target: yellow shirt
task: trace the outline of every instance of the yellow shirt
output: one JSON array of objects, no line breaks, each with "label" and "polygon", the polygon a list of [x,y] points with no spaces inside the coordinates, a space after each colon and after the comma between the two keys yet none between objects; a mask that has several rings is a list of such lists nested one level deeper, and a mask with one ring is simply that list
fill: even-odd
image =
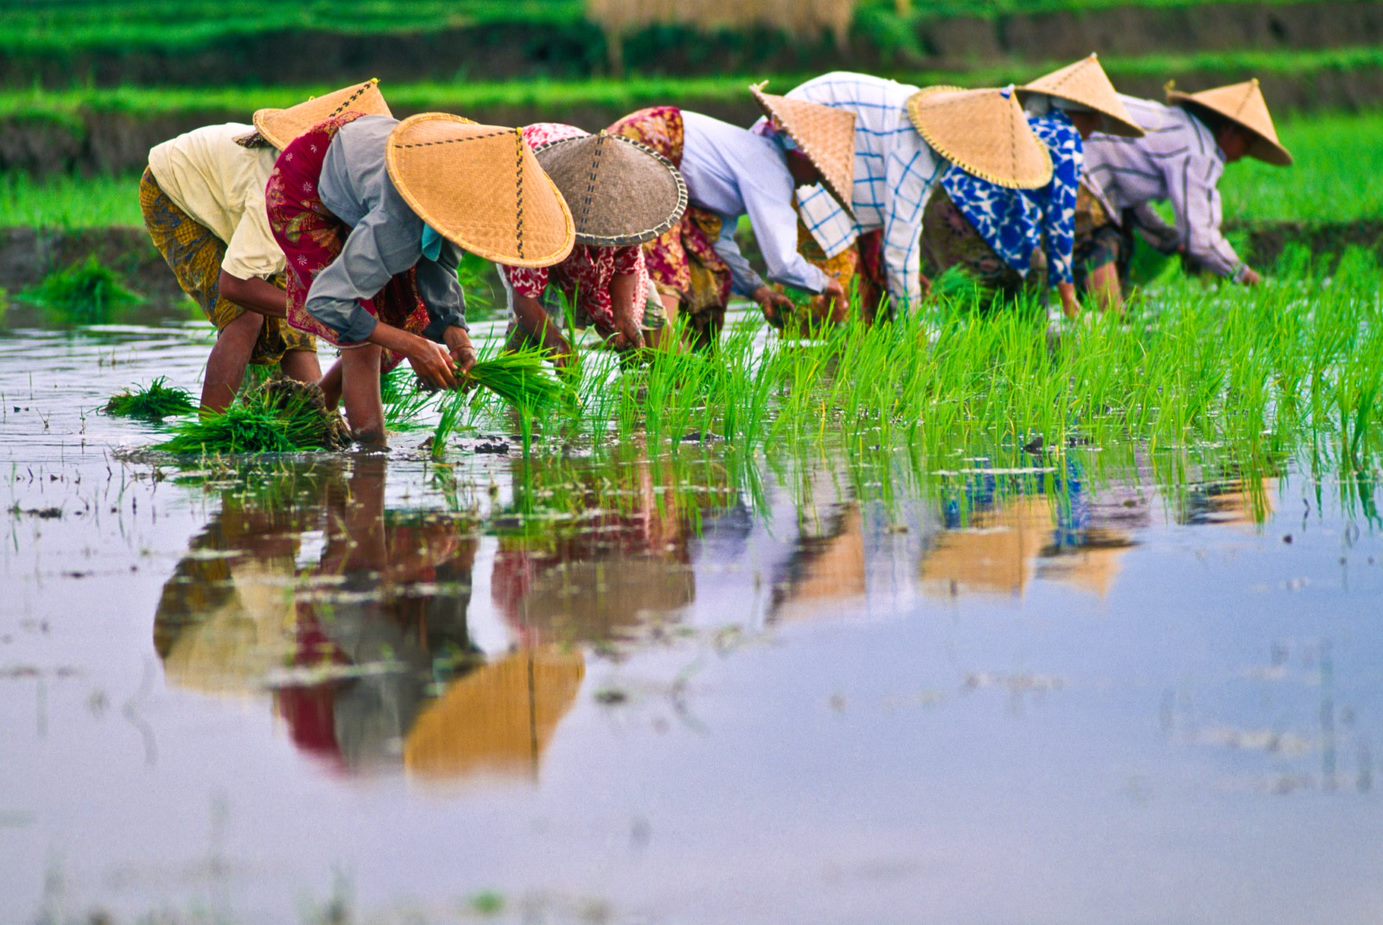
[{"label": "yellow shirt", "polygon": [[161,190],[190,216],[228,245],[221,269],[238,279],[267,278],[283,271],[286,259],[270,231],[265,206],[265,188],[279,151],[269,146],[247,148],[236,143],[235,139],[255,131],[252,125],[230,123],[199,128],[158,145],[149,152],[149,166]]}]

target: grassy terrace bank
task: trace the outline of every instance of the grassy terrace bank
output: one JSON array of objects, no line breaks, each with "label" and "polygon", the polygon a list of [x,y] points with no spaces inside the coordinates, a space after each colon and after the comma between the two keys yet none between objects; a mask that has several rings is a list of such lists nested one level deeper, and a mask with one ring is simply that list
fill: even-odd
[{"label": "grassy terrace bank", "polygon": [[[314,79],[343,80],[362,69],[393,80],[592,76],[610,71],[611,39],[576,0],[498,2],[486,0],[395,2],[388,0],[310,1],[290,6],[255,0],[228,5],[201,1],[7,2],[0,4],[0,84],[65,86],[80,80],[103,84],[263,84]],[[756,3],[743,3],[747,23],[738,28],[697,29],[670,23],[629,27],[618,34],[619,57],[629,72],[690,75],[735,72],[753,68],[782,72],[835,67],[865,60],[877,67],[957,66],[976,61],[1074,57],[1095,48],[1112,55],[1225,51],[1250,48],[1266,51],[1320,50],[1383,41],[1383,9],[1363,0],[1234,0],[1209,4],[1180,0],[1030,0],[913,2],[905,13],[894,0],[858,0],[840,35],[813,34],[798,22],[785,29],[753,24]]]},{"label": "grassy terrace bank", "polygon": [[[0,171],[124,173],[142,167],[149,146],[195,126],[230,120],[245,120],[256,107],[288,105],[331,86],[319,83],[297,87],[247,88],[88,88],[64,90],[24,89],[0,91]],[[671,102],[734,121],[747,122],[759,115],[745,87],[768,71],[727,77],[560,81],[385,83],[385,93],[399,115],[428,110],[454,111],[487,123],[508,125],[555,119],[589,127],[601,126],[640,106]],[[1174,77],[1185,87],[1203,87],[1259,75],[1276,113],[1317,109],[1364,110],[1383,106],[1383,47],[1367,47],[1316,52],[1278,53],[1245,52],[1130,58],[1105,57],[1105,66],[1121,90],[1157,98],[1166,79]],[[952,83],[975,86],[1027,80],[1064,61],[1046,60],[1030,64],[953,70],[909,70],[893,72],[894,76],[919,84]],[[788,89],[804,75],[775,76],[770,87]]]}]

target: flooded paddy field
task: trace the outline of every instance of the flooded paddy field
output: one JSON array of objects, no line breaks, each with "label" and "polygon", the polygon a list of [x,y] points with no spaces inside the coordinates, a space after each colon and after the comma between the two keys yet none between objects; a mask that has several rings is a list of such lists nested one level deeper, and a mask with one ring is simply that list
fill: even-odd
[{"label": "flooded paddy field", "polygon": [[528,460],[502,415],[460,433],[439,461],[424,447],[427,429],[395,434],[390,451],[178,463],[141,451],[167,432],[97,412],[112,393],[160,375],[191,388],[210,347],[205,325],[178,323],[48,329],[13,311],[0,338],[0,502],[7,514],[0,577],[0,922],[1226,922],[1376,921],[1383,899],[1378,778],[1383,772],[1383,545],[1372,500],[1375,427],[1355,393],[1343,431],[1299,432],[1252,444],[1169,441],[1158,427],[1129,443],[1014,433],[991,454],[902,430],[872,443],[846,422],[810,443],[775,436],[752,447],[674,422],[683,439],[626,434],[608,448],[543,446]]}]

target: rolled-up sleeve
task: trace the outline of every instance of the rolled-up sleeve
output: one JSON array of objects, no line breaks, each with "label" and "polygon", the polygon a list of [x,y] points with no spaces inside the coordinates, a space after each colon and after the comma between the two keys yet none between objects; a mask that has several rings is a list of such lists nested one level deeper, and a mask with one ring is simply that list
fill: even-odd
[{"label": "rolled-up sleeve", "polygon": [[376,328],[377,320],[360,305],[361,300],[371,299],[381,291],[392,277],[415,266],[421,258],[422,221],[398,198],[401,208],[393,207],[390,199],[373,209],[353,228],[336,260],[320,271],[310,288],[305,307],[311,316],[336,332],[341,344],[355,344],[365,342]]},{"label": "rolled-up sleeve", "polygon": [[1243,263],[1222,233],[1222,206],[1217,184],[1223,172],[1223,165],[1216,157],[1192,155],[1169,162],[1166,184],[1176,214],[1177,228],[1185,245],[1187,255],[1200,266],[1220,276],[1233,277],[1242,269]]},{"label": "rolled-up sleeve", "polygon": [[465,300],[458,276],[461,253],[451,242],[444,242],[438,260],[422,259],[417,265],[417,280],[420,294],[429,313],[430,321],[425,333],[428,338],[440,342],[447,327],[457,327],[470,330],[465,318]]}]

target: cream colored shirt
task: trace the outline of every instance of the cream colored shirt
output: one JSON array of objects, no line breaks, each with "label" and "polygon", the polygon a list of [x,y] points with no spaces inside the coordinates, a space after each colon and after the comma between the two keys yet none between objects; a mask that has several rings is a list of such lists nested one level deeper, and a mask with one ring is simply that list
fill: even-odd
[{"label": "cream colored shirt", "polygon": [[268,278],[283,271],[285,259],[269,228],[265,205],[265,188],[279,151],[267,146],[246,149],[234,140],[255,130],[252,125],[229,123],[199,128],[153,147],[149,155],[149,166],[160,188],[184,211],[228,245],[221,269],[239,279]]}]

